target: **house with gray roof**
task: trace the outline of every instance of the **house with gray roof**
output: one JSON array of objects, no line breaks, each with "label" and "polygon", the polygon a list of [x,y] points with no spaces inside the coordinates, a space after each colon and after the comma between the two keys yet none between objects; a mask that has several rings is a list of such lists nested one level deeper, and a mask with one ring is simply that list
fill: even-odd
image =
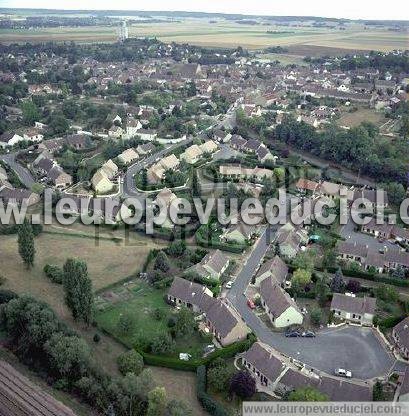
[{"label": "house with gray roof", "polygon": [[260,285],[260,292],[261,304],[273,325],[277,328],[284,328],[296,324],[301,325],[303,321],[303,315],[294,301],[280,286],[272,277],[263,280]]},{"label": "house with gray roof", "polygon": [[275,390],[275,382],[285,368],[285,364],[280,359],[275,356],[268,346],[259,342],[257,342],[252,345],[250,349],[246,351],[242,357],[242,361],[243,365],[257,381],[259,383],[263,386],[265,386],[273,391]]},{"label": "house with gray roof", "polygon": [[364,325],[372,325],[376,307],[376,298],[366,297],[356,297],[353,295],[347,295],[336,293],[334,292],[330,308],[335,317],[348,321],[358,323]]},{"label": "house with gray roof", "polygon": [[262,391],[270,390],[273,393],[283,396],[290,392],[301,388],[312,387],[324,394],[332,401],[372,401],[372,387],[369,382],[354,380],[348,380],[337,377],[315,373],[317,372],[305,368],[301,370],[289,361],[282,357],[269,346],[260,342],[255,342],[250,349],[241,356],[243,365],[257,382],[257,390]]},{"label": "house with gray roof", "polygon": [[195,312],[204,314],[205,329],[214,336],[221,345],[225,346],[245,339],[250,331],[238,313],[231,306],[224,303],[221,299],[217,299],[212,296],[212,292],[204,286],[176,276],[167,294],[168,301],[177,306],[183,306],[187,307]]},{"label": "house with gray roof", "polygon": [[261,283],[264,279],[272,277],[278,284],[283,285],[287,278],[289,272],[288,268],[286,264],[279,256],[275,256],[274,258],[266,261],[262,264],[256,274],[255,279],[254,286],[259,287]]},{"label": "house with gray roof", "polygon": [[186,271],[187,273],[192,272],[196,273],[200,276],[207,279],[219,279],[228,267],[230,261],[228,257],[220,250],[216,250],[207,254],[198,264],[193,266]]},{"label": "house with gray roof", "polygon": [[393,327],[392,334],[392,338],[397,349],[401,356],[409,360],[409,317],[407,317]]}]

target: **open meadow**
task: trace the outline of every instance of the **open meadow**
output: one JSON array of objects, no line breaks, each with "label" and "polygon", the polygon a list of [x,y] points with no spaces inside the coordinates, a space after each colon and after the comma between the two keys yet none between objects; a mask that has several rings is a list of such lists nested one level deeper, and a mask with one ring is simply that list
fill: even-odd
[{"label": "open meadow", "polygon": [[[287,49],[290,54],[301,55],[314,55],[318,53],[340,53],[349,51],[368,50],[388,51],[395,49],[406,49],[408,44],[408,34],[403,31],[390,31],[383,27],[375,28],[369,28],[357,23],[348,24],[343,29],[297,25],[286,27],[266,23],[260,24],[249,24],[220,19],[213,20],[194,18],[188,18],[170,22],[156,23],[133,23],[128,25],[130,37],[155,37],[166,42],[190,43],[195,45],[215,47],[235,47],[240,46],[254,50],[274,46],[281,46]],[[115,42],[117,38],[117,31],[115,26],[89,26],[87,27],[75,27],[19,29],[0,29],[0,38],[2,43],[25,42],[60,41],[93,42]]]},{"label": "open meadow", "polygon": [[60,316],[66,317],[67,311],[63,301],[63,292],[60,286],[52,283],[44,274],[43,268],[47,263],[62,266],[68,257],[80,258],[87,262],[89,275],[93,282],[94,290],[98,290],[131,276],[140,271],[151,248],[159,247],[149,239],[133,233],[128,240],[121,240],[124,236],[124,230],[110,231],[100,231],[100,238],[95,238],[95,228],[78,224],[74,224],[68,227],[49,226],[44,228],[47,230],[35,239],[36,255],[34,267],[30,270],[26,269],[18,253],[17,240],[17,235],[0,236],[0,255],[1,273],[6,280],[3,287],[21,293],[28,293],[50,304]]}]

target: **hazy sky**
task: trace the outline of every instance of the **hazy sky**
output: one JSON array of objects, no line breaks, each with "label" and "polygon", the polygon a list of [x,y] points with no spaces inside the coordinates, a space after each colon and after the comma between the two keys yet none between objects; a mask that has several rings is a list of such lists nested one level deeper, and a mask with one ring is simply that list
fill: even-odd
[{"label": "hazy sky", "polygon": [[47,0],[0,0],[0,7],[48,8],[69,9],[96,9],[135,10],[175,10],[254,14],[277,15],[302,15],[313,16],[373,19],[396,19],[409,20],[409,9],[407,0],[390,0],[386,1],[374,0],[344,0],[340,1],[326,0],[204,0],[85,0],[61,0],[57,1]]}]

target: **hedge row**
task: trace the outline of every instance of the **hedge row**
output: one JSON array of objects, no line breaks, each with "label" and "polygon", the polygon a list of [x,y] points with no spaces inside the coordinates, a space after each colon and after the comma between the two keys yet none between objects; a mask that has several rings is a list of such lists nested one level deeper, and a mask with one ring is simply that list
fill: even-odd
[{"label": "hedge row", "polygon": [[220,242],[210,241],[203,238],[200,234],[200,232],[196,232],[196,241],[198,245],[208,248],[212,248],[219,249],[223,251],[226,251],[239,254],[243,252],[246,248],[246,246],[240,245],[234,245]]},{"label": "hedge row", "polygon": [[203,365],[197,368],[197,398],[202,406],[210,415],[215,416],[229,416],[225,409],[206,392],[206,367]]},{"label": "hedge row", "polygon": [[392,328],[400,322],[406,317],[404,316],[391,316],[380,320],[376,320],[376,325],[377,325],[383,330],[387,329]]},{"label": "hedge row", "polygon": [[[342,271],[345,276],[359,278],[376,282],[389,284],[400,287],[409,287],[409,280],[397,278],[392,277],[384,274],[384,275],[373,273],[362,270],[347,269],[343,268]],[[331,267],[326,269],[330,273],[335,273],[338,269],[334,267]],[[324,268],[315,268],[320,271],[324,271]],[[293,270],[295,268],[289,264],[289,268]]]},{"label": "hedge row", "polygon": [[143,356],[145,364],[170,368],[178,370],[189,371],[195,371],[200,366],[206,366],[217,358],[232,358],[237,354],[248,350],[256,340],[256,336],[253,334],[249,334],[246,340],[240,341],[223,348],[218,349],[206,357],[194,360],[184,361],[174,357],[161,356],[147,353],[142,351],[137,351]]}]

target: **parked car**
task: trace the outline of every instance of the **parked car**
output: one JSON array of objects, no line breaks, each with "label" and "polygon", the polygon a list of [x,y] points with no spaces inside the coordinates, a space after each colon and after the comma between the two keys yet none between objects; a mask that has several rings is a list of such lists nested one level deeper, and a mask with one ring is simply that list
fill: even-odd
[{"label": "parked car", "polygon": [[302,332],[301,336],[304,337],[314,337],[317,335],[312,331],[305,331],[303,332]]},{"label": "parked car", "polygon": [[247,305],[248,305],[250,309],[255,309],[256,307],[256,306],[252,300],[250,299],[247,300]]},{"label": "parked car", "polygon": [[231,289],[233,284],[233,281],[228,281],[225,286],[227,290],[228,289]]},{"label": "parked car", "polygon": [[296,330],[289,330],[285,332],[285,336],[288,337],[299,337],[301,336],[301,332],[300,332]]},{"label": "parked car", "polygon": [[352,372],[350,370],[346,370],[341,368],[339,368],[335,370],[335,374],[339,376],[348,378],[352,378]]}]

